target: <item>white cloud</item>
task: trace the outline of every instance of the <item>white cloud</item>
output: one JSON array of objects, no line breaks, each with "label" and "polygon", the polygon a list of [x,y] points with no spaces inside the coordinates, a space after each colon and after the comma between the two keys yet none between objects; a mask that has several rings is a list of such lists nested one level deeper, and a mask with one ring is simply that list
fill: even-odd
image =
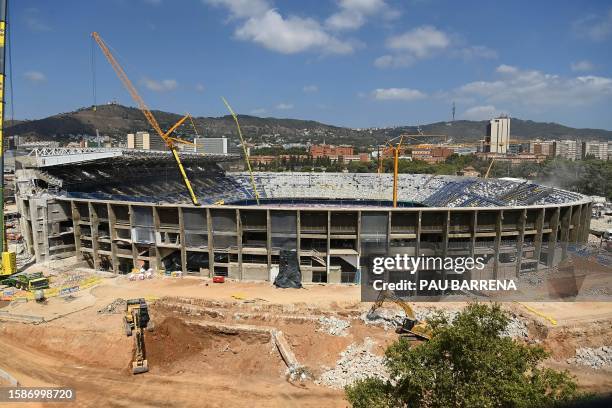
[{"label": "white cloud", "polygon": [[25,24],[28,29],[32,31],[42,32],[51,31],[51,27],[45,22],[41,16],[40,10],[34,7],[25,9],[24,14],[24,18]]},{"label": "white cloud", "polygon": [[164,92],[171,91],[176,89],[178,85],[177,81],[173,79],[155,80],[147,78],[143,78],[142,82],[146,88],[152,91],[159,92]]},{"label": "white cloud", "polygon": [[386,47],[391,51],[387,54],[379,57],[374,60],[374,66],[381,68],[388,68],[407,67],[412,65],[421,59],[429,58],[439,54],[443,53],[451,57],[460,58],[467,60],[472,60],[477,58],[494,59],[498,57],[497,52],[494,50],[482,45],[475,45],[467,46],[455,35],[453,39],[449,34],[430,25],[424,25],[408,31],[402,34],[389,37],[386,41]]},{"label": "white cloud", "polygon": [[450,39],[444,32],[437,29],[435,27],[426,25],[414,29],[397,36],[393,36],[387,39],[387,48],[398,51],[406,51],[418,58],[423,58],[428,56],[432,53],[446,48],[450,43]]},{"label": "white cloud", "polygon": [[315,51],[332,54],[343,54],[352,53],[354,46],[349,42],[343,41],[326,31],[319,22],[314,19],[290,15],[285,17],[266,0],[203,0],[204,3],[227,8],[234,19],[243,20],[234,32],[237,39],[254,42],[270,50],[286,54],[292,54],[307,51]]},{"label": "white cloud", "polygon": [[372,97],[377,100],[395,100],[410,101],[424,98],[426,95],[422,92],[418,90],[407,88],[379,88],[372,91]]},{"label": "white cloud", "polygon": [[544,73],[536,70],[525,70],[515,67],[501,64],[496,71],[502,75],[501,79],[490,81],[477,81],[468,83],[455,90],[454,96],[465,97],[476,97],[488,104],[500,103],[542,108],[561,106],[584,106],[605,98],[612,98],[612,78],[593,76],[561,77],[557,75]]},{"label": "white cloud", "polygon": [[493,105],[485,105],[481,106],[475,106],[468,109],[461,115],[463,119],[474,120],[486,120],[500,115],[501,112]]},{"label": "white cloud", "polygon": [[243,25],[236,30],[236,37],[240,39],[255,42],[271,50],[286,54],[292,54],[314,49],[327,53],[347,54],[353,51],[352,45],[326,33],[317,21],[313,19],[294,16],[284,18],[275,10],[268,10],[265,14],[249,18]]},{"label": "white cloud", "polygon": [[354,30],[359,28],[364,25],[368,17],[376,15],[380,15],[388,19],[397,17],[400,14],[395,10],[389,7],[384,0],[339,0],[338,3],[340,10],[329,17],[325,23],[328,28],[335,30]]},{"label": "white cloud", "polygon": [[514,74],[518,73],[519,69],[516,67],[504,64],[501,65],[500,65],[496,68],[496,72],[504,74]]},{"label": "white cloud", "polygon": [[602,15],[597,15],[591,14],[575,21],[572,25],[573,31],[578,37],[585,38],[595,41],[602,41],[608,38],[612,33],[612,8]]},{"label": "white cloud", "polygon": [[415,57],[408,55],[391,55],[387,54],[382,56],[375,59],[374,65],[379,68],[387,68],[391,67],[395,68],[400,67],[407,67],[412,65],[416,61]]},{"label": "white cloud", "polygon": [[278,103],[280,104],[276,105],[276,109],[281,110],[290,110],[294,108],[294,105],[290,103]]},{"label": "white cloud", "polygon": [[29,81],[35,83],[45,82],[47,78],[46,77],[42,72],[36,71],[28,71],[24,73],[24,77]]},{"label": "white cloud", "polygon": [[303,87],[303,92],[307,93],[311,93],[318,92],[318,86],[316,85],[307,85]]},{"label": "white cloud", "polygon": [[487,59],[495,59],[499,57],[496,51],[485,46],[478,46],[470,46],[466,47],[453,51],[454,55],[461,58],[465,60],[470,60],[478,58]]},{"label": "white cloud", "polygon": [[253,115],[260,115],[265,113],[268,111],[264,108],[258,108],[251,110],[250,114],[251,113]]},{"label": "white cloud", "polygon": [[205,90],[205,86],[202,84],[201,83],[197,83],[194,87],[194,89],[198,92],[204,92]]},{"label": "white cloud", "polygon": [[591,71],[595,68],[593,64],[593,63],[587,60],[582,60],[580,61],[571,63],[570,67],[572,71]]},{"label": "white cloud", "polygon": [[215,6],[223,6],[229,10],[233,17],[238,18],[245,18],[263,15],[267,11],[271,9],[271,5],[265,0],[201,0],[205,3]]}]

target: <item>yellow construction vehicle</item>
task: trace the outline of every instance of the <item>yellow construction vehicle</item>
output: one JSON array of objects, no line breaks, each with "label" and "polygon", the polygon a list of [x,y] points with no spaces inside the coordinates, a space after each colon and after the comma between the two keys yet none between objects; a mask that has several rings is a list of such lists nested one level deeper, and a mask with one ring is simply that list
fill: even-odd
[{"label": "yellow construction vehicle", "polygon": [[124,318],[125,331],[127,336],[132,336],[133,331],[135,331],[134,342],[135,346],[132,367],[133,374],[136,374],[148,372],[148,362],[146,359],[146,354],[144,332],[148,325],[150,320],[148,312],[148,307],[145,299],[141,298],[127,300]]},{"label": "yellow construction vehicle", "polygon": [[403,338],[418,340],[430,340],[432,336],[432,330],[426,322],[418,320],[411,306],[392,292],[387,290],[385,290],[380,292],[378,297],[368,313],[368,316],[372,316],[376,310],[382,306],[387,299],[397,304],[403,309],[405,316],[401,324],[396,327],[396,333]]},{"label": "yellow construction vehicle", "polygon": [[97,32],[93,32],[92,37],[96,42],[111,65],[117,75],[143,113],[149,123],[166,144],[172,153],[177,165],[186,188],[194,205],[200,205],[182,163],[178,153],[177,144],[181,143],[188,144],[194,144],[191,142],[185,141],[171,136],[176,129],[183,124],[184,121],[188,119],[192,120],[189,114],[183,117],[166,132],[163,131],[156,119],[141,97],[121,66],[110,51],[108,47]]}]

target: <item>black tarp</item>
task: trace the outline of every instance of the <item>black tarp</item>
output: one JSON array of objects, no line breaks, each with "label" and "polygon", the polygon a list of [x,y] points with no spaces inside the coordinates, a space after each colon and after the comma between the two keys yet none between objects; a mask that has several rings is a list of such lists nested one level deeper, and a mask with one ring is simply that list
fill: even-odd
[{"label": "black tarp", "polygon": [[298,261],[297,251],[293,250],[281,250],[279,260],[279,272],[274,282],[274,286],[281,288],[302,288],[301,279],[301,274]]}]

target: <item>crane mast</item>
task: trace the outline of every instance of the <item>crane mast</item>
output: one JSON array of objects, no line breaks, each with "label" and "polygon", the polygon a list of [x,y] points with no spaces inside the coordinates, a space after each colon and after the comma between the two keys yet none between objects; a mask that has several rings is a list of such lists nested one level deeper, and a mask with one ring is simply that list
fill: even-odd
[{"label": "crane mast", "polygon": [[111,65],[113,69],[119,78],[141,110],[149,123],[166,144],[171,151],[179,169],[180,174],[187,189],[194,205],[199,205],[199,203],[180,159],[177,148],[177,143],[185,143],[181,140],[170,136],[186,119],[191,117],[187,115],[181,119],[166,132],[163,131],[156,119],[138,92],[121,66],[110,51],[108,47],[97,32],[92,32],[92,37],[96,42]]},{"label": "crane mast", "polygon": [[4,112],[5,94],[4,90],[6,42],[7,18],[7,0],[0,0],[0,176],[2,180],[0,182],[0,228],[1,256],[2,260],[0,270],[0,276],[13,275],[16,271],[16,253],[9,250],[4,219],[4,205],[5,201],[4,192],[5,183],[4,178]]}]

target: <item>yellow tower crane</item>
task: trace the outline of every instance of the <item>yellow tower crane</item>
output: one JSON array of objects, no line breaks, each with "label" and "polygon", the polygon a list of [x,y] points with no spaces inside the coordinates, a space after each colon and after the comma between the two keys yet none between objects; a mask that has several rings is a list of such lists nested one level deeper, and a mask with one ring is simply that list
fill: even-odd
[{"label": "yellow tower crane", "polygon": [[[398,200],[398,181],[399,159],[399,155],[401,151],[404,136],[399,136],[399,142],[394,147],[390,142],[398,138],[397,137],[386,142],[386,146],[390,149],[393,154],[394,161],[393,186],[393,197],[392,195],[393,203],[393,207],[396,208]],[[379,152],[379,163],[378,173],[382,175],[383,169],[383,160]]]},{"label": "yellow tower crane", "polygon": [[119,78],[141,110],[149,123],[166,144],[172,153],[177,165],[184,183],[189,193],[191,199],[194,205],[199,205],[199,203],[181,161],[178,153],[177,144],[181,143],[192,144],[192,143],[170,136],[187,119],[192,117],[188,114],[182,118],[176,123],[166,132],[163,131],[156,119],[141,97],[121,66],[110,51],[108,47],[97,32],[92,32],[92,37],[97,43]]}]

